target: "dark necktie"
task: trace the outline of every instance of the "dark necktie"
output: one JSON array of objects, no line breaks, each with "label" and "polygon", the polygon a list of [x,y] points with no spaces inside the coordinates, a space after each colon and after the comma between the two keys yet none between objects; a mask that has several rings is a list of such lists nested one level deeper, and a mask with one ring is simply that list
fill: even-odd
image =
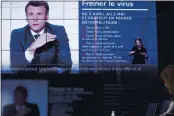
[{"label": "dark necktie", "polygon": [[[40,55],[39,54],[35,54],[35,55],[37,62],[37,70],[39,73],[39,69],[40,59]],[[40,35],[41,34],[38,34],[34,35],[35,39],[37,39]]]},{"label": "dark necktie", "polygon": [[34,35],[35,39],[37,39],[40,35],[41,34],[38,34]]}]

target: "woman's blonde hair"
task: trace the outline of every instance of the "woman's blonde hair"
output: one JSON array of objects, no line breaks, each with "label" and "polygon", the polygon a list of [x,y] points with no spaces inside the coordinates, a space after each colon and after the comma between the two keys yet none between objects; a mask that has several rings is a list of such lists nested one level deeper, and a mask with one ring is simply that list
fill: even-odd
[{"label": "woman's blonde hair", "polygon": [[161,77],[164,81],[169,91],[169,94],[174,95],[174,65],[170,65],[168,66],[162,71],[161,76]]}]

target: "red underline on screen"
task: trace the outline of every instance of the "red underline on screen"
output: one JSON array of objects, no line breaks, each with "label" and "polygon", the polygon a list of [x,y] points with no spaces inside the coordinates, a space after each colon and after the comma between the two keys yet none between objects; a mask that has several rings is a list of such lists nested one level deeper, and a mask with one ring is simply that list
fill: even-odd
[{"label": "red underline on screen", "polygon": [[148,11],[148,9],[104,9],[90,8],[84,8],[81,10],[107,10],[105,11],[111,10],[124,11]]}]

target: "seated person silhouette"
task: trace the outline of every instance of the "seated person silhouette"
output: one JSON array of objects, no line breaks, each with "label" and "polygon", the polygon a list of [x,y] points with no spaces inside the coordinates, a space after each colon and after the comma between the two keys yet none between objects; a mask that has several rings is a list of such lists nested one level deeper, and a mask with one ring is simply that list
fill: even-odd
[{"label": "seated person silhouette", "polygon": [[162,79],[164,80],[165,84],[168,89],[168,91],[171,97],[171,100],[168,110],[159,116],[174,116],[174,66],[172,65],[170,65],[164,69],[161,74]]}]

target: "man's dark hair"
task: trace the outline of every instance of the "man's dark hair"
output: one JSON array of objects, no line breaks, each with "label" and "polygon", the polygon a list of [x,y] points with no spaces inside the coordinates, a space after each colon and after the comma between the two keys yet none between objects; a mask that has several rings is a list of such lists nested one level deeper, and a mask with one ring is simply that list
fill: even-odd
[{"label": "man's dark hair", "polygon": [[27,9],[29,5],[30,7],[30,5],[36,7],[44,6],[46,10],[46,16],[49,12],[49,6],[47,2],[45,1],[31,1],[26,5],[25,9],[25,13],[27,13]]},{"label": "man's dark hair", "polygon": [[24,97],[27,97],[28,93],[28,91],[25,87],[21,86],[17,86],[14,91],[14,95],[16,92],[20,92],[23,93]]}]

